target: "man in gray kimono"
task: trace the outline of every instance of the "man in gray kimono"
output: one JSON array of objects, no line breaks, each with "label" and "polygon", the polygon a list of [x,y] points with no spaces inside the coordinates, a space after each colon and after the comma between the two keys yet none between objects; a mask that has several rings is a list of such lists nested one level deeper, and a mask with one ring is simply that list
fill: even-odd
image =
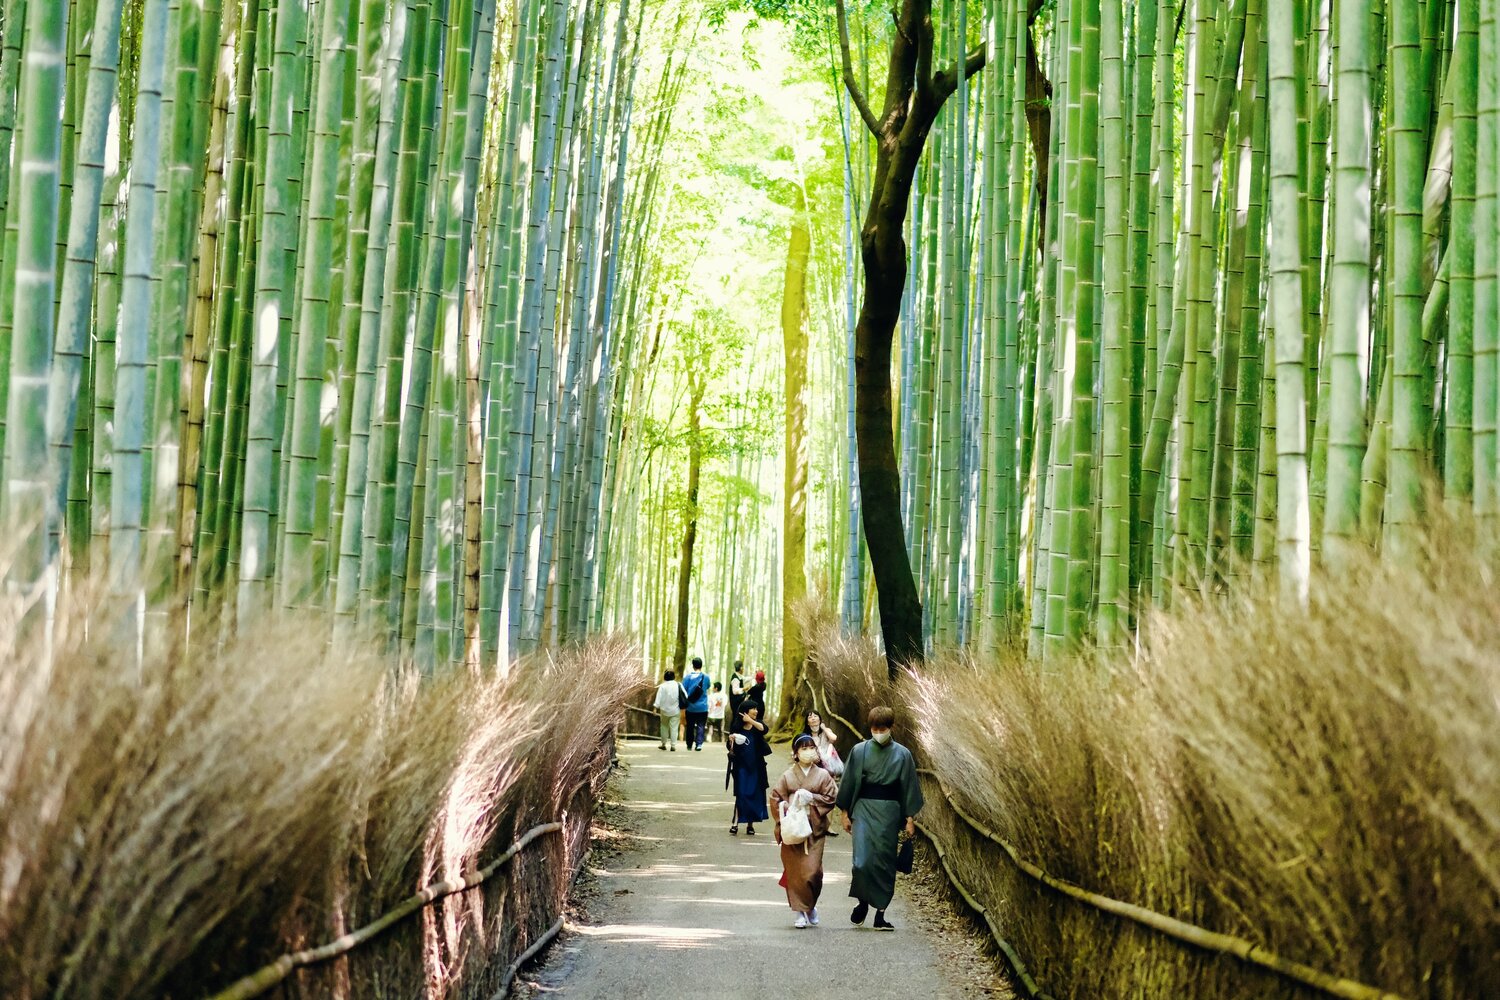
[{"label": "man in gray kimono", "polygon": [[849,756],[836,803],[844,813],[844,831],[853,833],[853,865],[850,896],[859,900],[850,918],[854,924],[863,924],[872,905],[876,911],[874,929],[890,931],[896,930],[884,915],[894,893],[899,840],[903,829],[908,837],[915,835],[915,817],[924,804],[912,753],[890,737],[895,715],[890,707],[876,706],[866,716],[871,739],[855,745]]}]

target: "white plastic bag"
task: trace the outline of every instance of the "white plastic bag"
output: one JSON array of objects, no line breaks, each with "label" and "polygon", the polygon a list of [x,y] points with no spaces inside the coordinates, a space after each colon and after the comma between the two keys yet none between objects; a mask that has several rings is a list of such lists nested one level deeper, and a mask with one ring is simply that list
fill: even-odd
[{"label": "white plastic bag", "polygon": [[836,748],[830,744],[827,749],[822,755],[822,764],[834,779],[838,779],[845,773],[845,766]]},{"label": "white plastic bag", "polygon": [[783,843],[794,845],[806,843],[812,836],[812,830],[810,818],[806,808],[799,805],[790,807],[784,801],[781,805],[781,838]]}]

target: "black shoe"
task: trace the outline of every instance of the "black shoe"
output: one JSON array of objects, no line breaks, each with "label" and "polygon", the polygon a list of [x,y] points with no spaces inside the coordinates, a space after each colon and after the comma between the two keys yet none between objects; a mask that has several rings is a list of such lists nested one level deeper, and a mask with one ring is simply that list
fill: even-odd
[{"label": "black shoe", "polygon": [[746,836],[755,836],[755,831],[752,823],[746,827]]},{"label": "black shoe", "polygon": [[884,911],[877,911],[873,926],[875,930],[882,931],[895,931],[897,927],[886,920]]},{"label": "black shoe", "polygon": [[869,908],[866,902],[860,901],[851,914],[851,922],[857,925],[862,925],[867,917]]},{"label": "black shoe", "polygon": [[731,825],[729,829],[730,836],[737,835],[738,831],[738,825]]}]

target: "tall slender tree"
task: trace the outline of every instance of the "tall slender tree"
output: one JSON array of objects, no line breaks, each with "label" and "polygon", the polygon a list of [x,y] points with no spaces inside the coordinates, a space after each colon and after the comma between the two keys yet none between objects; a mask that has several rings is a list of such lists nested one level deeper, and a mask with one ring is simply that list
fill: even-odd
[{"label": "tall slender tree", "polygon": [[892,39],[883,109],[876,115],[854,71],[844,2],[839,1],[838,11],[843,80],[861,119],[877,141],[877,161],[860,239],[864,287],[856,333],[856,419],[864,532],[877,587],[886,655],[892,675],[903,665],[918,665],[924,658],[923,611],[906,548],[901,515],[900,475],[892,432],[893,409],[891,375],[892,346],[908,264],[907,248],[903,233],[909,198],[926,140],[945,102],[986,61],[986,50],[958,54],[953,64],[941,69],[934,67],[934,32],[930,0],[904,0],[896,14],[897,29]]}]

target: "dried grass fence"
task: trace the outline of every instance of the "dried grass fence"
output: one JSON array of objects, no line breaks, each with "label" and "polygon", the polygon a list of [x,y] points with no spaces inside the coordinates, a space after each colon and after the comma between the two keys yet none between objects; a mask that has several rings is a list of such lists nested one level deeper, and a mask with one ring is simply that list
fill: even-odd
[{"label": "dried grass fence", "polygon": [[424,680],[358,643],[331,650],[307,621],[277,620],[211,651],[148,657],[139,671],[127,664],[103,627],[86,628],[86,616],[60,618],[49,670],[37,650],[16,642],[15,607],[0,606],[0,995],[7,998],[400,997],[490,998],[503,995],[520,964],[556,933],[568,889],[587,852],[592,809],[605,781],[624,704],[640,692],[642,669],[634,648],[609,639],[558,658],[528,661],[507,676],[456,674]]},{"label": "dried grass fence", "polygon": [[1270,598],[1180,603],[1175,613],[1148,625],[1152,641],[1132,663],[1086,655],[1044,668],[1013,655],[982,663],[958,654],[936,656],[921,677],[886,683],[884,661],[868,644],[843,638],[829,625],[816,628],[814,689],[826,715],[849,729],[871,703],[897,706],[899,737],[917,752],[928,804],[920,818],[956,889],[985,921],[1032,995],[1065,998],[1125,997],[1462,1000],[1500,996],[1500,575],[1481,545],[1447,545],[1431,554],[1422,572],[1363,567],[1339,583],[1325,582],[1306,613],[1289,613]]}]

